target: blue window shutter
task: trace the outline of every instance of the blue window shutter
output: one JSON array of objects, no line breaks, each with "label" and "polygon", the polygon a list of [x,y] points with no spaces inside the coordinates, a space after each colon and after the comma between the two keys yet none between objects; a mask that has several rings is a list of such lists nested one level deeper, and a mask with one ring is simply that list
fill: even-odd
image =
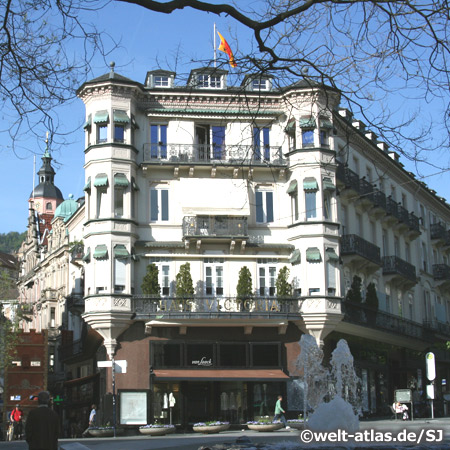
[{"label": "blue window shutter", "polygon": [[160,155],[161,158],[167,158],[167,125],[161,125],[160,128],[160,140],[161,144]]},{"label": "blue window shutter", "polygon": [[263,132],[264,150],[264,159],[268,161],[270,160],[270,145],[269,132],[269,128],[263,128]]},{"label": "blue window shutter", "polygon": [[261,153],[260,149],[261,143],[260,129],[258,127],[254,127],[253,130],[253,134],[254,154],[254,160],[260,161],[261,159]]},{"label": "blue window shutter", "polygon": [[151,158],[157,158],[158,156],[158,140],[159,142],[158,135],[158,126],[156,125],[151,125],[151,137],[150,135],[151,141]]},{"label": "blue window shutter", "polygon": [[266,222],[273,222],[273,193],[271,192],[266,192],[266,214],[267,218]]},{"label": "blue window shutter", "polygon": [[158,192],[156,189],[152,189],[151,192],[151,200],[150,198],[151,204],[151,220],[154,221],[158,220],[158,208],[159,210],[158,203]]},{"label": "blue window shutter", "polygon": [[161,190],[161,209],[162,211],[161,216],[161,220],[166,221],[170,220],[169,219],[169,213],[168,194],[168,190]]},{"label": "blue window shutter", "polygon": [[213,126],[212,129],[213,152],[213,159],[220,159],[218,160],[224,159],[224,154],[225,132],[225,126]]},{"label": "blue window shutter", "polygon": [[263,200],[262,194],[264,193],[260,192],[256,192],[256,199],[255,197],[256,203],[256,222],[259,223],[263,223],[264,219],[263,208],[262,198]]}]

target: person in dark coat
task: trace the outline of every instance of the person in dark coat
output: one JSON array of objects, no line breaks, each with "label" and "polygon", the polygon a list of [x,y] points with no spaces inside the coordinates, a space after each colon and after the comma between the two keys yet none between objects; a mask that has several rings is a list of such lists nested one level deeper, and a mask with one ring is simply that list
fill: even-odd
[{"label": "person in dark coat", "polygon": [[25,427],[26,440],[28,444],[29,450],[58,450],[59,422],[59,415],[49,407],[50,395],[46,390],[38,394],[38,407],[29,412]]}]

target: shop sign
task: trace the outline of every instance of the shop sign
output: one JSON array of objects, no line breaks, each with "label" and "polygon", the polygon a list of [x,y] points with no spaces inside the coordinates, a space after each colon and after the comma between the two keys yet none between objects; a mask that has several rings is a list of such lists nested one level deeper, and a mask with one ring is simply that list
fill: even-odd
[{"label": "shop sign", "polygon": [[212,366],[212,358],[208,359],[205,357],[203,357],[199,360],[193,360],[191,364],[194,365],[205,367],[209,367]]}]

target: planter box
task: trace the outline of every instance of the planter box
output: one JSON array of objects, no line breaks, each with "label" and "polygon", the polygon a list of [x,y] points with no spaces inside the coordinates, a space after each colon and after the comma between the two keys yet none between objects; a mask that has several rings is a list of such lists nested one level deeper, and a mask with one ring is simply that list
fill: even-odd
[{"label": "planter box", "polygon": [[282,423],[268,423],[266,424],[247,424],[248,428],[251,430],[262,432],[270,432],[278,430],[284,427]]},{"label": "planter box", "polygon": [[222,424],[220,425],[215,425],[195,426],[193,427],[193,431],[205,434],[209,434],[218,433],[227,430],[230,426],[230,424]]},{"label": "planter box", "polygon": [[288,422],[287,425],[293,429],[302,430],[305,428],[304,422],[293,422],[295,423]]},{"label": "planter box", "polygon": [[[106,429],[89,429],[89,434],[94,437],[113,437],[114,435],[114,431],[111,427]],[[116,428],[116,435],[119,435],[123,433],[123,429],[121,428]]]},{"label": "planter box", "polygon": [[176,429],[175,427],[150,427],[146,428],[139,428],[139,432],[144,435],[153,436],[162,436],[168,434],[174,433]]}]

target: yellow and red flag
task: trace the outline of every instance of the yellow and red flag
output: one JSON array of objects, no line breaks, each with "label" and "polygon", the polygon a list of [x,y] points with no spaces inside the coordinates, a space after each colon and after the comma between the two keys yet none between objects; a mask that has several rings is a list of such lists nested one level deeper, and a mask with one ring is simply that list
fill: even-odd
[{"label": "yellow and red flag", "polygon": [[230,64],[232,68],[237,67],[237,66],[233,53],[229,45],[222,35],[217,31],[218,34],[220,38],[221,42],[218,48],[219,50],[224,52],[228,55]]}]

